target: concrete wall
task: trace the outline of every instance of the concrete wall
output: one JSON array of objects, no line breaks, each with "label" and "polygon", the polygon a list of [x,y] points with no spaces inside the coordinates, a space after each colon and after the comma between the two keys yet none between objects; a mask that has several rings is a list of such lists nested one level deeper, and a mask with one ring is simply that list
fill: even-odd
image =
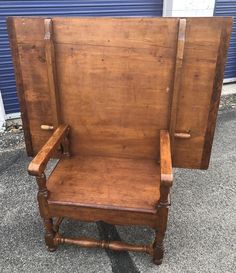
[{"label": "concrete wall", "polygon": [[215,0],[164,0],[163,11],[163,16],[188,17],[198,17],[213,16],[214,8],[215,4]]}]

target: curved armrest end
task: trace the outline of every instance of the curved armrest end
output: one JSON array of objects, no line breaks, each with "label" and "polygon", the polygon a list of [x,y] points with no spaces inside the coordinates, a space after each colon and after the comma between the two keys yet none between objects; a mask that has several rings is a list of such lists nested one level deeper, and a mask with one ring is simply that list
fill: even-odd
[{"label": "curved armrest end", "polygon": [[161,181],[161,185],[168,187],[171,187],[173,183],[173,172],[172,168],[171,149],[169,132],[166,130],[161,130],[160,133],[160,155]]},{"label": "curved armrest end", "polygon": [[168,187],[172,187],[173,183],[173,176],[172,172],[171,174],[165,174],[161,173],[161,184],[164,186]]},{"label": "curved armrest end", "polygon": [[28,172],[30,175],[37,176],[41,176],[44,171],[49,160],[53,154],[56,150],[58,146],[66,135],[68,134],[69,130],[69,125],[60,125],[54,132],[53,134],[46,143],[41,149],[31,162],[28,167]]},{"label": "curved armrest end", "polygon": [[29,175],[36,176],[41,176],[46,166],[44,165],[46,164],[41,164],[41,165],[34,162],[33,161],[35,160],[32,160],[28,167],[28,171]]}]

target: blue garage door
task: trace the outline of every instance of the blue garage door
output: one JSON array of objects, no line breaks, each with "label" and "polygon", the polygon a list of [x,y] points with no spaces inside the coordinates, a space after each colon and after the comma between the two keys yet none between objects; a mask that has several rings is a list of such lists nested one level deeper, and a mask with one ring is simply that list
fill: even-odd
[{"label": "blue garage door", "polygon": [[234,18],[233,28],[232,31],[230,44],[225,72],[225,78],[224,82],[227,82],[236,81],[236,0],[216,0],[214,15],[217,16],[233,16]]},{"label": "blue garage door", "polygon": [[16,92],[16,88],[14,76],[14,72],[12,62],[7,32],[6,21],[6,16],[87,16],[162,16],[163,0],[76,0],[72,1],[66,0],[37,1],[33,0],[23,1],[1,1],[0,2],[0,89],[2,94],[5,111],[8,114],[19,112],[19,107]]}]

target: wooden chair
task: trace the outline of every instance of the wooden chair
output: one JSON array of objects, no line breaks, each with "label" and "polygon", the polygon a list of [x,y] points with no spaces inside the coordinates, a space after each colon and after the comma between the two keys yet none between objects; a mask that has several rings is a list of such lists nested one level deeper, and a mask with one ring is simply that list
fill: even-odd
[{"label": "wooden chair", "polygon": [[[170,191],[173,181],[172,167],[207,169],[209,162],[223,78],[224,66],[232,22],[231,18],[107,18],[39,18],[9,17],[8,26],[22,116],[27,153],[34,158],[28,168],[29,174],[35,176],[39,187],[38,196],[39,210],[45,226],[45,241],[49,251],[54,251],[59,244],[67,243],[82,246],[108,248],[114,250],[143,251],[153,256],[154,263],[161,264],[164,250],[163,241],[167,225],[168,210],[170,205]],[[154,242],[149,245],[134,245],[122,242],[110,242],[84,238],[71,238],[60,236],[59,227],[63,217],[86,221],[97,221],[102,220],[109,223],[123,225],[147,225],[156,231]],[[45,174],[45,169],[49,159],[54,157],[60,159],[47,180]]]}]

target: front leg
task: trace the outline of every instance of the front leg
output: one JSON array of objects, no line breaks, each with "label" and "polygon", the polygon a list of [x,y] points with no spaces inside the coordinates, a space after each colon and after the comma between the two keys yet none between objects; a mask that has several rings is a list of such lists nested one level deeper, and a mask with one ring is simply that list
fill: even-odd
[{"label": "front leg", "polygon": [[160,265],[162,262],[164,254],[164,247],[163,242],[165,234],[163,232],[156,230],[155,241],[154,239],[153,248],[153,263],[157,265]]},{"label": "front leg", "polygon": [[155,238],[153,244],[153,263],[160,265],[162,262],[164,254],[164,245],[163,243],[165,235],[167,225],[168,215],[168,208],[164,207],[160,208],[159,209],[159,219],[155,233]]},{"label": "front leg", "polygon": [[45,242],[47,246],[49,251],[51,251],[51,252],[56,250],[56,246],[54,243],[55,232],[53,228],[53,221],[49,213],[47,198],[48,196],[48,191],[46,187],[46,177],[44,173],[40,176],[36,177],[39,189],[37,197],[38,199],[39,208],[40,214],[43,220],[45,231]]},{"label": "front leg", "polygon": [[52,252],[56,250],[56,245],[54,243],[55,231],[53,229],[53,222],[52,218],[43,218],[44,225],[45,231],[45,242],[48,248],[48,251]]}]

